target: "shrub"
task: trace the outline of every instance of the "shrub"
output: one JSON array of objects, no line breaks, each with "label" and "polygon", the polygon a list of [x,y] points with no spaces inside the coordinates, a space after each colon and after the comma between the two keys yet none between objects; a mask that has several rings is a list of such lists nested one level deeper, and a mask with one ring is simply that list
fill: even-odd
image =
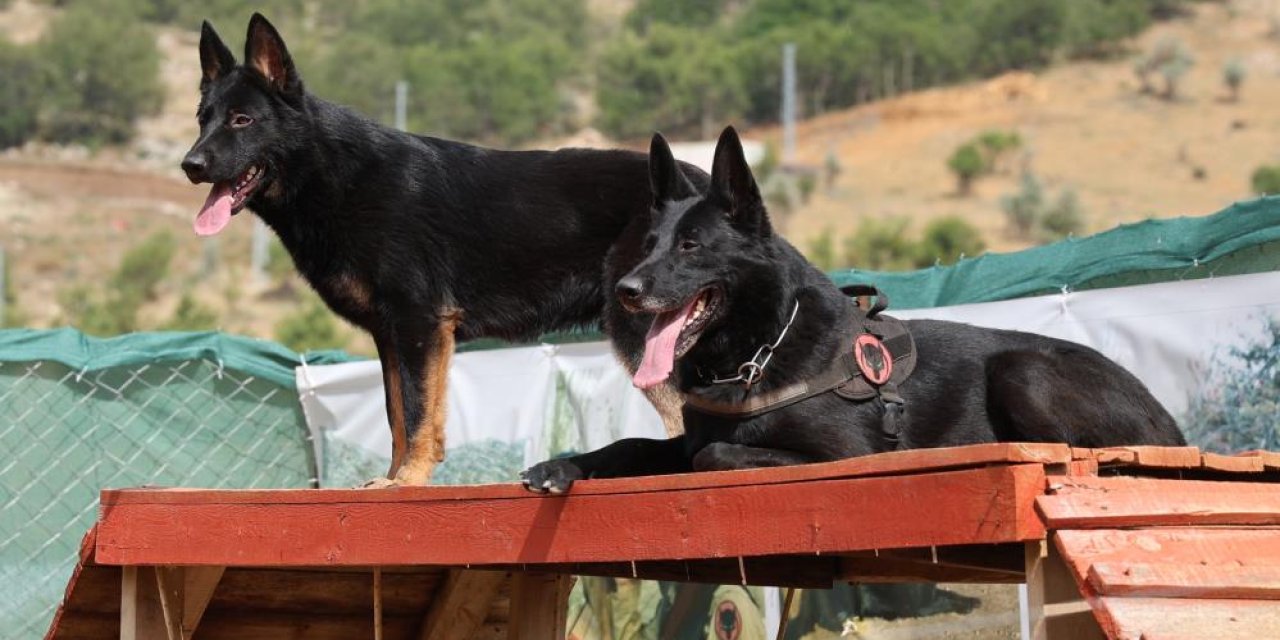
[{"label": "shrub", "polygon": [[837,268],[835,250],[835,235],[832,227],[825,227],[822,232],[810,240],[808,244],[807,259],[821,270],[830,271]]},{"label": "shrub", "polygon": [[1254,192],[1259,195],[1276,194],[1280,193],[1280,165],[1264,165],[1257,168],[1253,173],[1251,177],[1251,184]]},{"label": "shrub", "polygon": [[862,223],[854,234],[846,238],[844,245],[844,261],[846,265],[855,265],[859,268],[874,270],[903,270],[915,267],[919,254],[917,246],[907,235],[909,219],[901,217],[893,217],[880,220],[867,220]]},{"label": "shrub", "polygon": [[340,328],[333,315],[318,298],[312,298],[297,312],[284,318],[275,326],[275,339],[294,351],[302,352],[317,350],[343,348],[349,338]]},{"label": "shrub", "polygon": [[1061,192],[1053,205],[1045,212],[1040,221],[1042,239],[1051,241],[1074,235],[1080,235],[1084,229],[1084,221],[1077,194],[1073,189],[1066,189]]},{"label": "shrub", "polygon": [[176,249],[176,242],[172,234],[167,231],[161,231],[150,235],[139,244],[131,248],[124,256],[111,282],[116,292],[122,296],[138,302],[155,300],[157,285],[168,275],[169,266]]},{"label": "shrub", "polygon": [[0,149],[21,145],[36,136],[37,132],[39,107],[45,81],[44,74],[32,47],[20,47],[0,38],[0,78],[4,79],[5,88],[0,93]]},{"label": "shrub", "polygon": [[1238,101],[1241,87],[1246,76],[1246,69],[1243,61],[1239,58],[1232,58],[1225,63],[1223,69],[1223,80],[1228,89],[1231,101]]},{"label": "shrub", "polygon": [[1153,92],[1150,80],[1151,74],[1157,74],[1164,79],[1164,89],[1160,96],[1167,100],[1173,100],[1176,96],[1178,83],[1182,77],[1193,66],[1195,61],[1188,47],[1178,38],[1170,36],[1159,40],[1151,50],[1137,59],[1134,64],[1134,68],[1141,82],[1144,94]]},{"label": "shrub", "polygon": [[1029,238],[1039,220],[1044,202],[1043,189],[1038,179],[1034,174],[1027,172],[1022,176],[1018,191],[1013,194],[1004,196],[1001,200],[1001,207],[1005,215],[1008,226],[1014,236],[1021,238]]},{"label": "shrub", "polygon": [[949,264],[956,262],[961,256],[974,256],[986,249],[980,233],[972,224],[957,216],[948,216],[934,220],[925,227],[916,252],[916,265],[922,267],[928,266],[936,263]]},{"label": "shrub", "polygon": [[165,330],[178,331],[190,331],[211,330],[217,328],[218,320],[217,312],[200,303],[189,293],[189,292],[183,294],[173,316],[161,328]]},{"label": "shrub", "polygon": [[958,194],[967,195],[971,193],[974,180],[985,172],[986,162],[978,146],[971,142],[962,145],[955,150],[948,160],[948,167],[956,176]]},{"label": "shrub", "polygon": [[109,10],[94,3],[74,4],[53,22],[38,46],[38,54],[43,63],[57,71],[43,99],[49,106],[47,121],[42,124],[42,136],[56,142],[80,142],[92,145],[125,142],[132,136],[137,118],[157,112],[164,94],[159,75],[160,58],[152,31],[128,14]]}]

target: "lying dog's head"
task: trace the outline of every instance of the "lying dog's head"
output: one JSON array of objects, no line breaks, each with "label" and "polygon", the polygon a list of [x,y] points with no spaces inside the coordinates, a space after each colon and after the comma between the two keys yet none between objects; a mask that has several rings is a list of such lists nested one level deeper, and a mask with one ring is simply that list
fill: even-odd
[{"label": "lying dog's head", "polygon": [[689,352],[705,332],[725,321],[728,295],[750,285],[749,280],[756,267],[769,265],[772,230],[764,204],[734,128],[725,128],[716,147],[708,192],[700,194],[680,171],[666,140],[658,133],[652,140],[649,161],[651,186],[654,199],[651,225],[644,244],[642,261],[616,284],[615,291],[621,304],[630,311],[657,314],[647,336],[644,358],[633,382],[644,389],[662,383],[672,371],[674,361]]},{"label": "lying dog's head", "polygon": [[258,198],[271,195],[279,180],[283,154],[298,142],[295,122],[303,104],[303,87],[283,41],[273,26],[258,13],[250,19],[245,49],[245,65],[240,65],[209,23],[203,24],[199,49],[202,72],[200,88],[201,98],[197,113],[201,129],[199,137],[182,161],[182,169],[193,183],[214,183],[210,193],[195,220],[195,231],[201,235],[211,235],[223,230],[233,215]]}]

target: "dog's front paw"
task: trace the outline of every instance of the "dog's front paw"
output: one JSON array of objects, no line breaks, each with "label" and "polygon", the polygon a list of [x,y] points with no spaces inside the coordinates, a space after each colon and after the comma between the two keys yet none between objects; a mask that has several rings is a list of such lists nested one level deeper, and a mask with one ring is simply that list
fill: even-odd
[{"label": "dog's front paw", "polygon": [[584,478],[584,474],[581,468],[566,459],[555,459],[536,464],[520,474],[521,479],[526,488],[537,493],[549,493],[556,494],[563,493],[568,490],[574,481]]}]

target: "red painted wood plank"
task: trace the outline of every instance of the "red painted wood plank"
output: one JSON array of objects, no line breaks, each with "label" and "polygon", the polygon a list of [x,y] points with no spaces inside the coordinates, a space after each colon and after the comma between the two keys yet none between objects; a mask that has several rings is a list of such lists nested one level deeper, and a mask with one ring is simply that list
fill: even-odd
[{"label": "red painted wood plank", "polygon": [[1099,461],[1105,463],[1128,463],[1133,465],[1160,468],[1198,468],[1201,464],[1201,456],[1198,447],[1127,446],[1095,449],[1095,455],[1099,456]]},{"label": "red painted wood plank", "polygon": [[1134,596],[1176,598],[1238,599],[1280,600],[1280,566],[1210,566],[1167,562],[1155,563],[1139,563],[1128,561],[1096,562],[1089,567],[1088,579],[1095,592],[1108,596]]},{"label": "red painted wood plank", "polygon": [[[234,500],[213,504],[218,492],[205,492],[192,504],[123,502],[103,506],[96,554],[100,563],[254,566],[423,564],[458,565],[632,561],[837,552],[881,548],[1020,541],[1043,537],[1043,529],[1034,511],[1034,500],[1044,486],[1043,466],[1028,464],[895,477],[877,477],[621,494],[495,497],[487,489],[470,499],[452,493],[448,499],[430,499],[431,492],[399,492],[397,501],[358,499],[378,492],[344,492],[347,502],[257,504]],[[166,491],[168,499],[184,494]]]},{"label": "red painted wood plank", "polygon": [[[723,472],[712,472],[632,478],[586,480],[575,483],[569,495],[607,495],[719,487],[750,486],[829,479],[917,473],[956,468],[969,468],[1005,463],[1064,463],[1070,461],[1070,449],[1066,445],[1039,443],[989,443],[958,447],[897,451],[825,463]],[[516,484],[404,487],[381,489],[208,490],[202,489],[122,489],[101,491],[101,502],[103,506],[123,504],[188,504],[203,500],[211,503],[272,504],[301,504],[363,502],[400,502],[406,500],[528,499],[537,497]]]},{"label": "red painted wood plank", "polygon": [[1103,528],[1138,526],[1269,525],[1280,524],[1280,485],[1257,482],[1223,482],[1162,480],[1142,478],[1103,478],[1054,476],[1049,481],[1048,494],[1037,499],[1037,507],[1050,529]]},{"label": "red painted wood plank", "polygon": [[1280,452],[1276,452],[1260,450],[1252,450],[1239,453],[1238,456],[1253,457],[1257,457],[1261,458],[1266,471],[1280,471]]},{"label": "red painted wood plank", "polygon": [[1131,530],[1064,530],[1053,533],[1054,542],[1080,586],[1089,586],[1087,578],[1090,568],[1096,564],[1128,564],[1139,565],[1174,564],[1187,567],[1207,567],[1231,571],[1246,569],[1280,570],[1280,529],[1211,528],[1207,529],[1179,528],[1154,528]]},{"label": "red painted wood plank", "polygon": [[1201,454],[1203,467],[1207,469],[1238,473],[1261,473],[1265,468],[1262,456],[1230,456],[1206,452]]},{"label": "red painted wood plank", "polygon": [[1222,600],[1104,597],[1098,599],[1095,614],[1108,637],[1117,640],[1257,640],[1280,637],[1280,607],[1274,601],[1258,600]]}]

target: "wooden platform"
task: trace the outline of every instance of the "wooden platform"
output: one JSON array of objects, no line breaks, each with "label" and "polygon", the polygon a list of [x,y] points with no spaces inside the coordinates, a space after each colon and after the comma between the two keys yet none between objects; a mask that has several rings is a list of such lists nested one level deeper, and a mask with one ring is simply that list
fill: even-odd
[{"label": "wooden platform", "polygon": [[574,575],[607,575],[699,582],[828,587],[837,581],[1029,582],[1035,637],[1188,638],[1280,638],[1280,456],[1269,452],[1220,457],[1190,448],[1075,449],[1047,444],[994,444],[900,452],[801,467],[580,482],[565,496],[537,496],[516,485],[349,490],[218,491],[175,489],[104,490],[99,521],[85,538],[79,563],[47,638],[191,638],[247,638],[354,638],[410,638],[548,638],[564,632],[563,603]]}]

